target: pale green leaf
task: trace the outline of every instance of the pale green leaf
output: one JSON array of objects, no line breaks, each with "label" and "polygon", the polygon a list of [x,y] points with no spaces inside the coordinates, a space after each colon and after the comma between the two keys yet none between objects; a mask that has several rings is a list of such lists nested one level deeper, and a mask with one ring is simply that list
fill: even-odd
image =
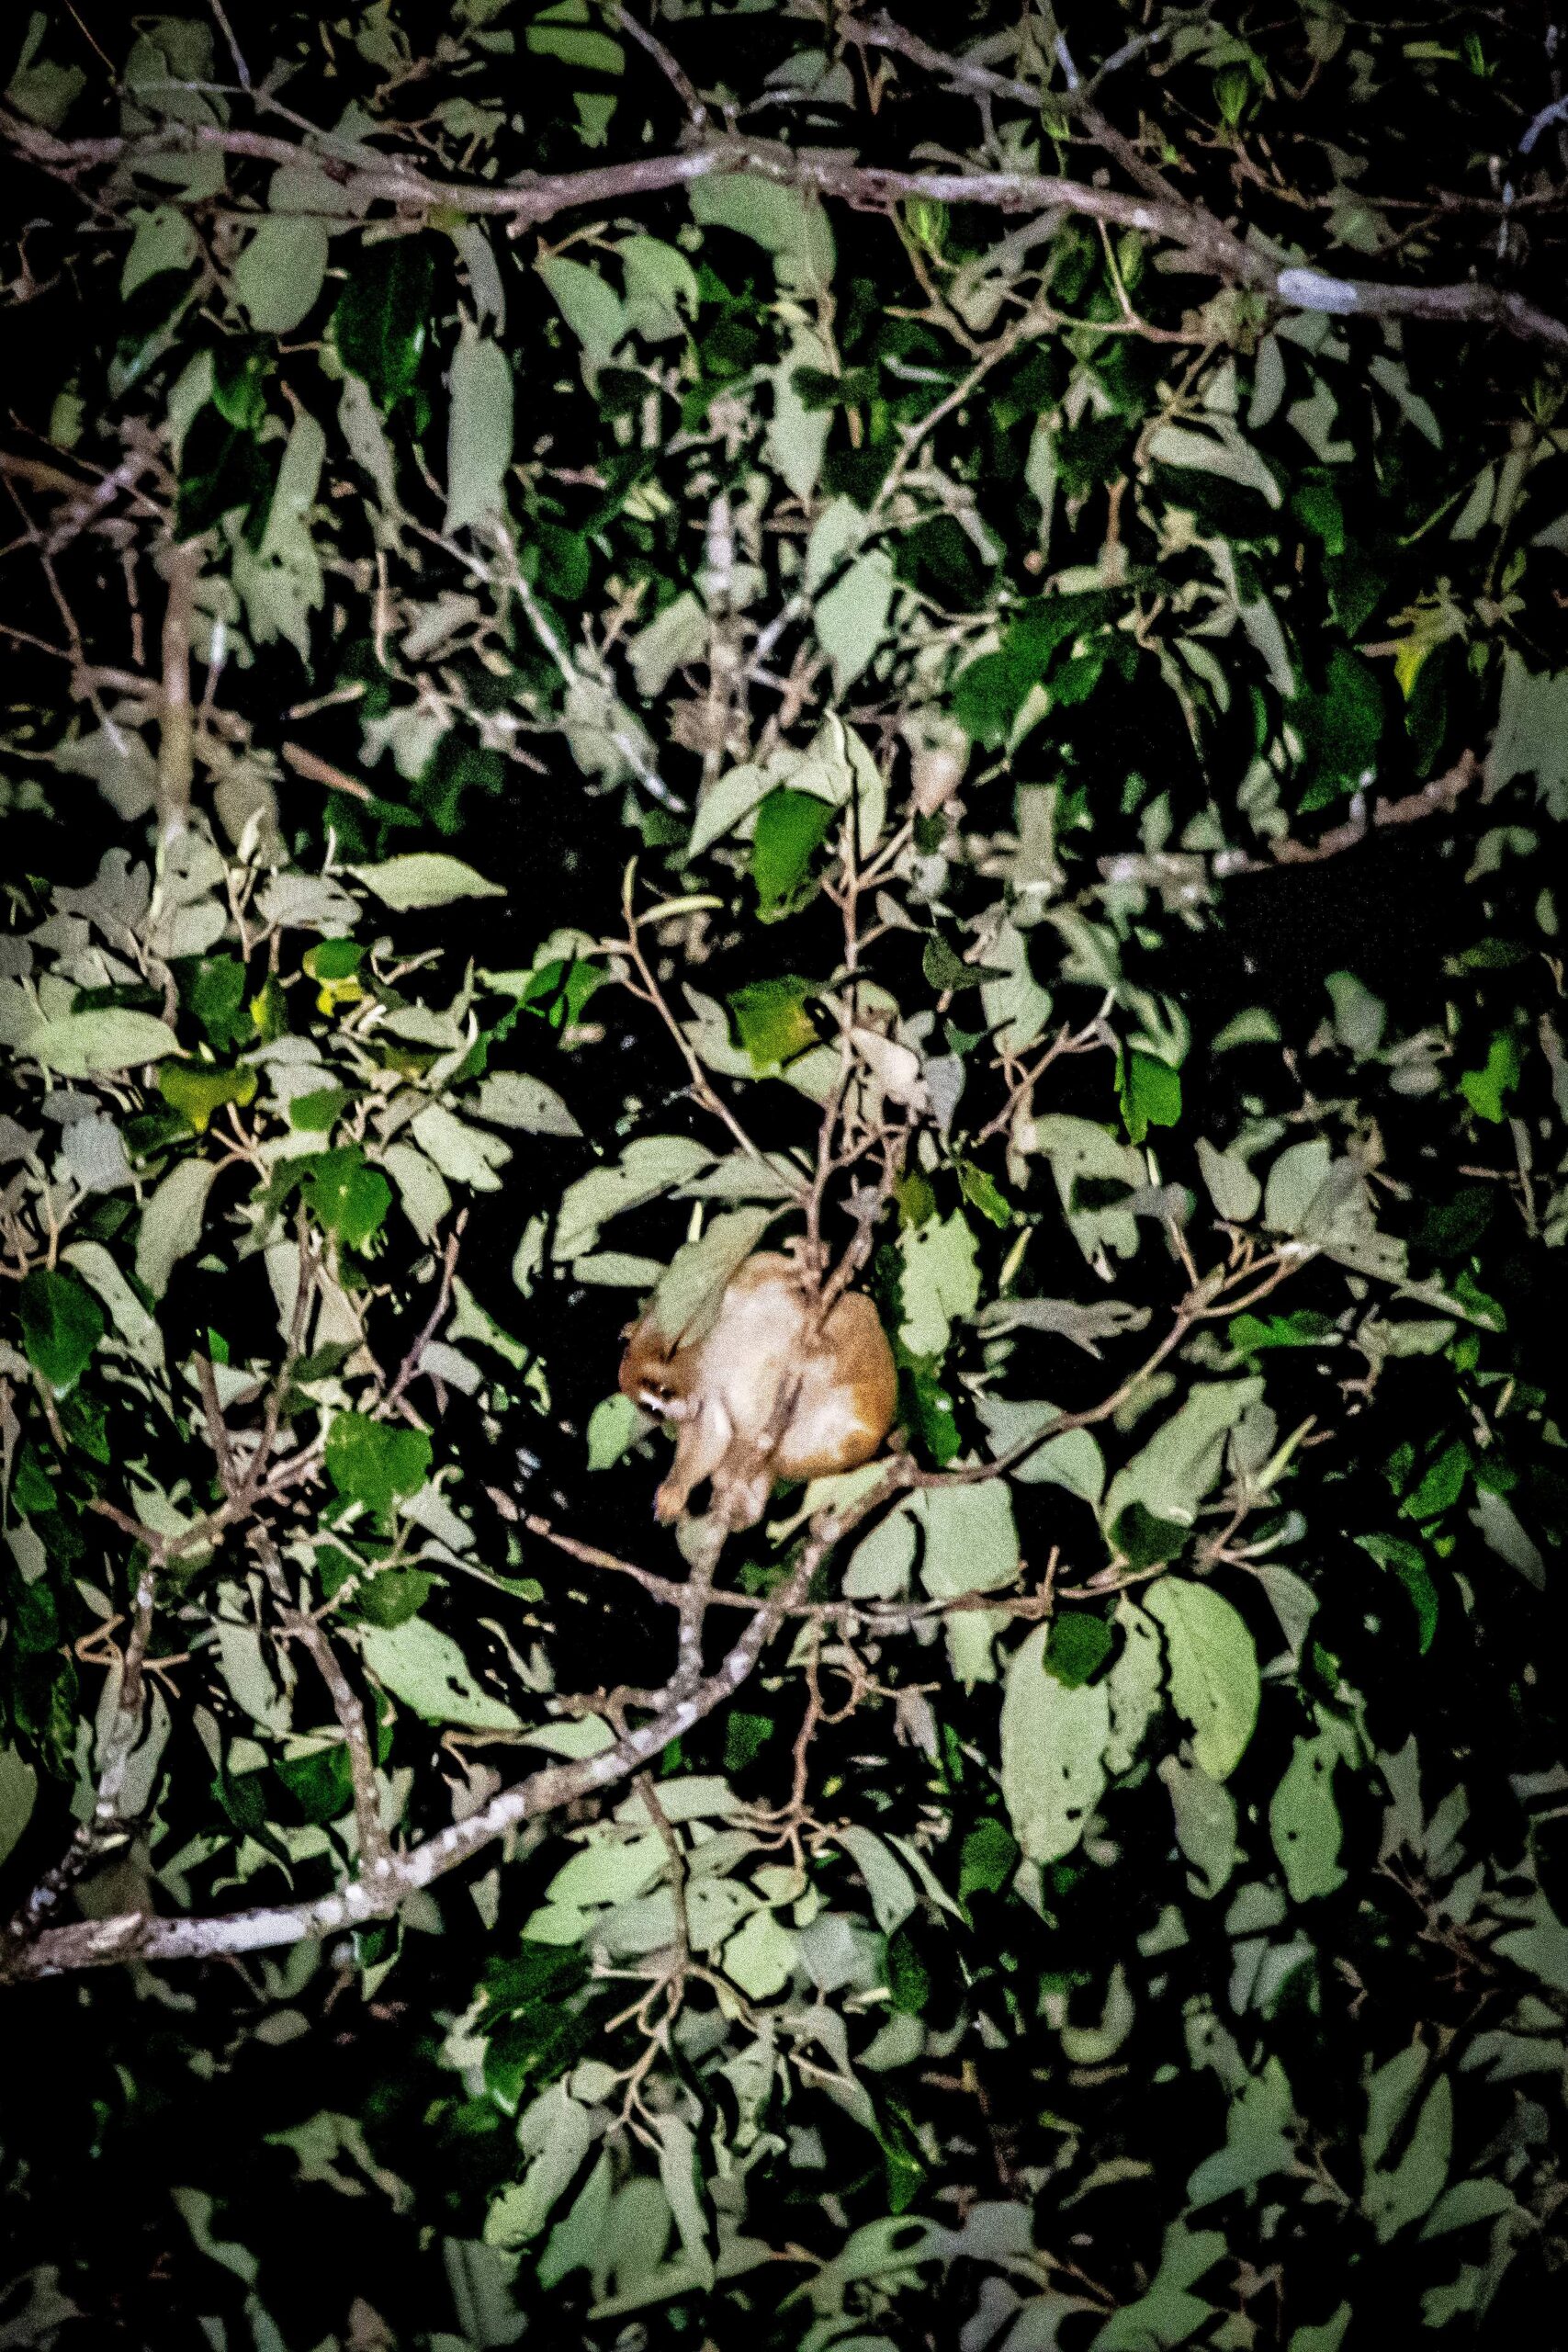
[{"label": "pale green leaf", "polygon": [[1453,2118],[1451,2084],[1446,2075],[1439,2077],[1425,2099],[1403,2153],[1394,2165],[1385,2170],[1381,2163],[1409,2108],[1426,2068],[1426,2053],[1417,2044],[1400,2052],[1371,2076],[1368,2086],[1368,2123],[1361,2145],[1366,2173],[1360,2208],[1374,2225],[1379,2244],[1385,2244],[1402,2229],[1431,2210],[1446,2184],[1452,2149]]},{"label": "pale green leaf", "polygon": [[326,220],[307,214],[282,214],[268,217],[253,232],[233,272],[233,292],[256,333],[285,335],[298,327],[315,305],[321,292],[329,257],[329,233]]},{"label": "pale green leaf", "polygon": [[381,1157],[384,1167],[395,1182],[404,1212],[422,1240],[429,1242],[453,1205],[452,1195],[444,1179],[429,1159],[411,1144],[400,1142],[387,1147]]},{"label": "pale green leaf", "polygon": [[772,375],[773,406],[764,442],[767,457],[789,490],[805,503],[812,499],[824,458],[832,418],[829,411],[807,409],[794,384],[794,376],[799,368],[828,369],[833,356],[819,337],[804,329]]},{"label": "pale green leaf", "polygon": [[724,1291],[741,1264],[752,1254],[778,1211],[771,1207],[750,1207],[724,1212],[712,1218],[698,1239],[683,1244],[660,1279],[649,1309],[658,1328],[672,1344],[684,1337],[698,1337],[711,1326]]},{"label": "pale green leaf", "polygon": [[1052,1012],[1052,995],[1032,978],[1026,935],[1010,920],[1004,920],[985,947],[983,963],[1007,976],[982,983],[981,998],[987,1026],[994,1033],[995,1042],[1014,1055],[1021,1054],[1040,1036]]},{"label": "pale green leaf", "polygon": [[137,227],[122,267],[119,292],[123,301],[147,280],[165,271],[191,267],[200,250],[192,223],[184,212],[171,206],[162,206],[132,215]]},{"label": "pale green leaf", "polygon": [[536,264],[538,273],[561,311],[567,324],[581,346],[583,379],[591,389],[629,329],[630,320],[620,297],[596,270],[565,256],[550,256]]},{"label": "pale green leaf", "polygon": [[468,1125],[439,1104],[430,1104],[416,1116],[410,1128],[415,1141],[446,1180],[479,1192],[500,1191],[502,1180],[497,1170],[512,1159],[512,1148],[487,1132]]},{"label": "pale green leaf", "polygon": [[[1060,1486],[1090,1504],[1098,1505],[1105,1486],[1105,1465],[1100,1447],[1090,1430],[1076,1429],[1039,1444],[1009,1476],[1022,1483],[1046,1483]],[[987,1443],[994,1456],[1009,1453],[1058,1419],[1061,1409],[1044,1399],[1009,1399],[981,1395],[975,1398],[976,1408],[987,1435]]]},{"label": "pale green leaf", "polygon": [[152,1372],[163,1371],[164,1361],[164,1337],[156,1319],[149,1314],[105,1246],[96,1241],[80,1241],[68,1245],[60,1254],[104,1301],[118,1336],[137,1361]]},{"label": "pale green leaf", "polygon": [[1114,1621],[1123,1634],[1122,1646],[1104,1679],[1111,1709],[1111,1733],[1105,1754],[1107,1770],[1115,1776],[1132,1769],[1149,1723],[1160,1704],[1164,1676],[1163,1656],[1159,1635],[1153,1622],[1125,1593],[1118,1599]]},{"label": "pale green leaf", "polygon": [[870,1893],[874,1916],[883,1933],[891,1936],[916,1906],[917,1895],[908,1873],[881,1838],[865,1826],[851,1826],[835,1831],[835,1842],[854,1860]]},{"label": "pale green leaf", "polygon": [[479,1685],[459,1646],[449,1635],[417,1614],[396,1627],[362,1627],[358,1636],[366,1666],[384,1688],[428,1722],[481,1731],[519,1731],[524,1727],[514,1711]]},{"label": "pale green leaf", "polygon": [[1044,1671],[1044,1654],[1050,1628],[1043,1624],[1035,1627],[1010,1662],[1003,1702],[1000,1734],[1002,1793],[1015,1837],[1025,1857],[1039,1863],[1061,1859],[1077,1845],[1106,1785],[1104,1753],[1110,1735],[1109,1699],[1105,1682],[1066,1688]]},{"label": "pale green leaf", "polygon": [[650,343],[675,340],[685,333],[687,321],[694,317],[699,302],[698,281],[689,261],[678,248],[654,237],[640,235],[624,240],[616,249],[624,272],[626,317],[630,327]]},{"label": "pale green leaf", "polygon": [[0,1747],[0,1864],[6,1861],[28,1824],[36,1799],[38,1781],[35,1769],[11,1747]]},{"label": "pale green leaf", "polygon": [[107,1009],[66,1014],[31,1025],[17,1041],[17,1051],[63,1077],[75,1078],[130,1069],[164,1057],[179,1050],[174,1030],[150,1013],[124,1008]]},{"label": "pale green leaf", "polygon": [[466,322],[451,366],[451,395],[447,458],[447,503],[443,529],[447,537],[461,529],[499,523],[505,510],[504,480],[513,455],[513,389],[510,364],[500,345],[479,336]]},{"label": "pale green leaf", "polygon": [[1159,1765],[1159,1774],[1170,1792],[1178,1846],[1200,1881],[1195,1891],[1206,1898],[1217,1894],[1226,1883],[1238,1860],[1235,1804],[1228,1790],[1195,1763],[1189,1765],[1169,1755]]},{"label": "pale green leaf", "polygon": [[1205,419],[1212,430],[1201,431],[1170,424],[1160,426],[1146,443],[1147,456],[1156,461],[1179,469],[1207,472],[1258,492],[1269,506],[1279,506],[1281,493],[1272,470],[1229,418],[1212,414]]},{"label": "pale green leaf", "polygon": [[592,2143],[592,2133],[588,2111],[569,2095],[565,2083],[557,2085],[536,2099],[519,2120],[518,2140],[529,2160],[523,2181],[507,2185],[488,2209],[483,2232],[484,2243],[498,2247],[518,2247],[541,2232],[557,2202],[570,2186]]},{"label": "pale green leaf", "polygon": [[398,856],[384,862],[350,869],[385,903],[399,912],[440,906],[462,898],[505,896],[503,887],[491,883],[461,860],[443,853],[423,852]]},{"label": "pale green leaf", "polygon": [[861,556],[832,588],[817,600],[814,617],[818,638],[832,662],[836,690],[841,694],[869,665],[886,632],[894,583],[891,560],[879,549]]},{"label": "pale green leaf", "polygon": [[1198,2165],[1188,2181],[1188,2204],[1194,2209],[1242,2189],[1248,2189],[1273,2175],[1292,2173],[1296,2165],[1295,2151],[1287,2131],[1294,2114],[1291,2086],[1277,2058],[1269,2058],[1259,2075],[1247,2077],[1228,2113],[1225,2147]]},{"label": "pale green leaf", "polygon": [[495,1071],[484,1077],[473,1107],[477,1116],[497,1125],[531,1133],[574,1137],[581,1136],[581,1127],[560,1095],[544,1081],[525,1073]]},{"label": "pale green leaf", "polygon": [[1227,1435],[1263,1396],[1264,1381],[1256,1377],[1233,1382],[1196,1384],[1178,1411],[1163,1422],[1142,1450],[1112,1479],[1101,1514],[1107,1530],[1112,1532],[1121,1514],[1135,1501],[1157,1519],[1189,1526],[1221,1474]]},{"label": "pale green leaf", "polygon": [[903,1262],[899,1285],[905,1316],[899,1332],[904,1344],[915,1356],[939,1357],[947,1348],[953,1320],[970,1315],[978,1301],[980,1285],[976,1238],[962,1210],[955,1209],[944,1219],[933,1217],[900,1235],[899,1249]]},{"label": "pale green leaf", "polygon": [[698,223],[727,227],[755,241],[773,255],[780,282],[800,293],[825,294],[831,277],[835,259],[833,236],[825,209],[814,194],[790,185],[738,173],[696,179],[690,188],[691,209]]},{"label": "pale green leaf", "polygon": [[767,2000],[779,1993],[789,1980],[796,1961],[797,1940],[767,1908],[756,1910],[724,1947],[721,1964],[726,1973],[753,2000]]},{"label": "pale green leaf", "polygon": [[1227,1778],[1247,1748],[1256,1724],[1259,1701],[1259,1679],[1255,1645],[1245,1621],[1229,1602],[1209,1586],[1167,1573],[1152,1585],[1145,1606],[1160,1623],[1166,1635],[1172,1703],[1191,1727],[1194,1759],[1216,1781]]},{"label": "pale green leaf", "polygon": [[137,1278],[156,1300],[164,1296],[175,1264],[199,1245],[207,1198],[217,1171],[215,1163],[203,1159],[189,1159],[177,1162],[159,1183],[142,1214],[136,1244],[135,1269]]},{"label": "pale green leaf", "polygon": [[632,1399],[618,1392],[596,1404],[589,1420],[587,1430],[588,1467],[592,1473],[612,1466],[654,1426],[653,1417],[644,1412]]},{"label": "pale green leaf", "polygon": [[1340,1750],[1330,1735],[1320,1734],[1314,1737],[1295,1737],[1292,1761],[1272,1797],[1269,1814],[1270,1835],[1292,1899],[1299,1903],[1333,1893],[1344,1883],[1346,1874],[1338,1863],[1343,1826],[1333,1791],[1333,1772]]},{"label": "pale green leaf", "polygon": [[1269,1169],[1264,1200],[1264,1220],[1269,1229],[1293,1236],[1301,1235],[1308,1225],[1313,1211],[1329,1180],[1333,1153],[1326,1138],[1314,1138],[1291,1147],[1280,1154]]},{"label": "pale green leaf", "polygon": [[640,695],[649,700],[661,693],[673,672],[701,659],[707,650],[709,619],[696,595],[688,589],[676,597],[627,641],[626,653]]},{"label": "pale green leaf", "polygon": [[1244,1223],[1256,1214],[1262,1198],[1262,1187],[1244,1159],[1234,1152],[1221,1152],[1201,1136],[1195,1145],[1200,1169],[1218,1216],[1229,1222]]},{"label": "pale green leaf", "polygon": [[619,1162],[592,1170],[567,1188],[561,1202],[554,1242],[554,1256],[563,1259],[581,1258],[592,1249],[601,1227],[612,1217],[651,1200],[692,1178],[712,1162],[713,1151],[691,1138],[678,1136],[654,1136],[639,1138],[627,1147]]}]

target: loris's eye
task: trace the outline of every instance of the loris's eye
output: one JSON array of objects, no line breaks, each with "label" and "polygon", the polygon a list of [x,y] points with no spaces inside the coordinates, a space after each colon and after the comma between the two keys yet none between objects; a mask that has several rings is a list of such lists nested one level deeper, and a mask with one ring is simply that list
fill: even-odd
[{"label": "loris's eye", "polygon": [[639,1388],[637,1400],[644,1408],[659,1415],[668,1411],[671,1399],[671,1391],[660,1385],[647,1381]]}]

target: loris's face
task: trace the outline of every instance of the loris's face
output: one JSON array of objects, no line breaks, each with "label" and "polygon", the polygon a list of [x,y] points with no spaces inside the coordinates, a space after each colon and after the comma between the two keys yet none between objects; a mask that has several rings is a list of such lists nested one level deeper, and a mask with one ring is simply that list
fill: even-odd
[{"label": "loris's face", "polygon": [[640,1377],[635,1388],[635,1400],[643,1409],[660,1417],[670,1416],[680,1401],[666,1379],[656,1371]]}]

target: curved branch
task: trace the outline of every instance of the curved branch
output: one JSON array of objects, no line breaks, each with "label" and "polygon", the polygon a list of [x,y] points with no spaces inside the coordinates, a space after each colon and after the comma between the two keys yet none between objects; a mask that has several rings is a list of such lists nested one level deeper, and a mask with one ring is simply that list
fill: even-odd
[{"label": "curved branch", "polygon": [[694,1681],[675,1680],[659,1694],[661,1702],[646,1722],[595,1757],[548,1765],[495,1797],[477,1813],[398,1855],[372,1880],[358,1878],[316,1899],[220,1916],[165,1917],[134,1912],[50,1929],[0,1954],[0,1982],[17,1982],[137,1959],[147,1962],[200,1960],[292,1945],[389,1918],[411,1893],[427,1886],[519,1825],[634,1776],[657,1758],[663,1747],[727,1702],[753,1672],[768,1642],[804,1600],[826,1554],[892,1490],[892,1479],[849,1509],[820,1519],[790,1577],[766,1600],[713,1672]]}]

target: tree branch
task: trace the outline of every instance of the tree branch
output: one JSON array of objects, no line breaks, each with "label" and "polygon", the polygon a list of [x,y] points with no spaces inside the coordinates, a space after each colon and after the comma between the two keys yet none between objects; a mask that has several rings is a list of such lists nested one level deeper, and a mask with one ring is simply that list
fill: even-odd
[{"label": "tree branch", "polygon": [[165,1917],[135,1912],[51,1929],[0,1954],[0,1982],[17,1982],[135,1959],[158,1962],[205,1959],[287,1946],[389,1917],[410,1893],[432,1883],[518,1825],[633,1777],[656,1759],[665,1746],[725,1703],[753,1672],[768,1642],[806,1598],[813,1578],[829,1551],[900,1483],[892,1478],[841,1513],[820,1516],[789,1577],[766,1600],[713,1672],[683,1687],[671,1682],[647,1721],[595,1757],[549,1765],[494,1798],[478,1812],[399,1855],[373,1880],[361,1877],[315,1899],[215,1917]]},{"label": "tree branch", "polygon": [[1477,282],[1427,285],[1340,278],[1310,267],[1286,266],[1247,244],[1206,209],[1168,198],[1131,195],[1061,175],[1021,172],[908,171],[858,164],[850,153],[800,153],[781,145],[730,137],[682,152],[555,175],[530,174],[493,187],[438,178],[318,132],[310,143],[222,126],[168,124],[146,135],[62,140],[0,107],[0,133],[28,161],[64,177],[143,157],[214,151],[272,164],[298,165],[304,156],[356,198],[391,203],[404,215],[440,207],[505,221],[514,235],[578,207],[612,206],[712,177],[747,173],[878,211],[915,199],[1021,212],[1055,209],[1161,238],[1190,254],[1198,268],[1269,298],[1286,310],[1488,325],[1568,353],[1568,323],[1520,295]]}]

